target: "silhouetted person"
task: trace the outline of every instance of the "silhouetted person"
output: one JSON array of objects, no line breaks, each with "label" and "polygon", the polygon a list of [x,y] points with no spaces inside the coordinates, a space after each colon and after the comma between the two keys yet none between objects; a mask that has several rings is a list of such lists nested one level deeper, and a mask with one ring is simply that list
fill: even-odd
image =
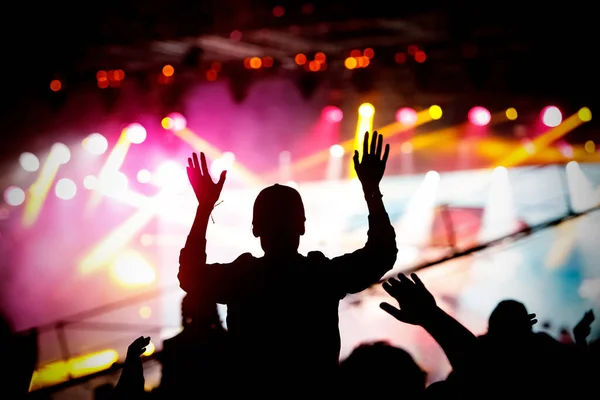
[{"label": "silhouetted person", "polygon": [[3,315],[0,315],[0,352],[5,365],[2,374],[0,374],[0,397],[6,396],[6,398],[15,399],[24,398],[28,393],[34,371],[37,363],[38,353],[38,335],[37,330],[32,329],[22,333],[17,333],[13,331],[11,324]]},{"label": "silhouetted person", "polygon": [[376,393],[377,397],[385,398],[413,399],[422,397],[426,384],[426,374],[407,351],[383,342],[377,342],[372,344],[363,344],[354,349],[350,355],[340,364],[340,369],[342,381],[339,387],[345,392],[343,397],[350,398],[362,398]]},{"label": "silhouetted person", "polygon": [[121,375],[113,392],[113,399],[118,400],[133,399],[133,400],[142,398],[146,395],[145,388],[145,379],[143,371],[143,367],[141,357],[146,350],[146,346],[150,344],[150,337],[145,337],[141,336],[130,344],[128,348],[124,365],[122,370]]},{"label": "silhouetted person", "polygon": [[158,392],[165,398],[186,398],[197,394],[200,386],[202,395],[216,395],[225,391],[224,384],[229,360],[227,340],[227,333],[221,323],[216,303],[204,302],[198,302],[196,298],[185,295],[182,301],[182,322],[183,330],[177,335],[164,341],[159,359],[162,365],[162,373],[160,386]]},{"label": "silhouetted person", "polygon": [[379,188],[389,153],[389,144],[383,149],[383,138],[375,132],[369,148],[369,134],[365,134],[363,156],[360,162],[358,152],[354,153],[354,165],[364,193],[369,212],[368,240],[364,247],[352,253],[331,259],[318,252],[310,252],[306,257],[298,253],[300,237],[305,233],[305,215],[301,195],[293,188],[276,184],[265,189],[259,194],[254,204],[252,232],[260,241],[265,256],[257,258],[247,252],[229,264],[208,264],[206,260],[206,231],[210,214],[220,195],[226,176],[224,171],[216,185],[211,179],[204,154],[189,159],[188,174],[199,204],[194,223],[180,257],[179,279],[181,288],[193,297],[211,296],[228,307],[227,324],[230,336],[235,345],[238,378],[244,378],[263,390],[270,384],[282,388],[288,383],[300,383],[293,389],[308,391],[312,384],[323,381],[332,382],[331,376],[337,371],[340,347],[338,316],[339,302],[346,294],[360,292],[379,280],[395,263],[397,252],[394,230],[384,206]]}]

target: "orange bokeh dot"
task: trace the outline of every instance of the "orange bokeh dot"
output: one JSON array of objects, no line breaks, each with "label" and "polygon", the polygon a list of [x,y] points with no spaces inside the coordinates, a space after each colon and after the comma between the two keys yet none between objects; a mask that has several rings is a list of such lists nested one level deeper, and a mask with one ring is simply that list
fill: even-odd
[{"label": "orange bokeh dot", "polygon": [[209,81],[214,81],[217,79],[218,75],[218,74],[215,70],[211,69],[206,72],[206,79]]},{"label": "orange bokeh dot", "polygon": [[272,67],[274,63],[274,59],[271,57],[267,57],[269,56],[262,58],[262,65],[267,68],[268,68]]},{"label": "orange bokeh dot", "polygon": [[395,62],[401,64],[406,62],[407,57],[405,53],[401,53],[401,52],[395,54]]},{"label": "orange bokeh dot", "polygon": [[362,54],[360,50],[355,49],[350,52],[350,57],[355,57],[355,58],[363,56],[362,55]]},{"label": "orange bokeh dot", "polygon": [[277,6],[273,8],[273,15],[276,17],[280,17],[284,15],[285,11],[283,7],[281,6]]},{"label": "orange bokeh dot", "polygon": [[105,80],[109,79],[108,78],[108,75],[106,71],[102,70],[101,70],[97,72],[96,77],[98,81]]},{"label": "orange bokeh dot", "polygon": [[358,64],[356,58],[352,57],[347,57],[349,58],[346,58],[344,63],[346,68],[351,70],[356,68]]},{"label": "orange bokeh dot", "polygon": [[326,62],[326,55],[322,52],[317,52],[315,55],[315,61],[322,63]]},{"label": "orange bokeh dot", "polygon": [[417,51],[414,56],[416,62],[421,63],[425,62],[427,57],[426,58],[426,53],[422,51]]},{"label": "orange bokeh dot", "polygon": [[120,81],[124,79],[125,78],[125,74],[123,70],[119,69],[113,72],[114,78],[114,80]]},{"label": "orange bokeh dot", "polygon": [[368,58],[370,59],[374,57],[374,50],[372,48],[368,48],[364,50],[363,55]]},{"label": "orange bokeh dot", "polygon": [[250,60],[250,67],[253,69],[259,69],[262,65],[262,60],[258,57],[252,57]]},{"label": "orange bokeh dot", "polygon": [[363,68],[367,67],[370,63],[370,59],[368,57],[364,56],[357,58],[358,66],[358,67]]},{"label": "orange bokeh dot", "polygon": [[309,64],[309,70],[313,72],[316,72],[320,70],[321,64],[317,61],[311,61]]},{"label": "orange bokeh dot", "polygon": [[99,88],[103,89],[108,87],[109,85],[109,83],[107,79],[102,79],[104,80],[98,80],[98,82],[97,83]]},{"label": "orange bokeh dot", "polygon": [[305,55],[300,53],[295,56],[295,62],[299,65],[303,65],[306,63],[307,59]]},{"label": "orange bokeh dot", "polygon": [[250,58],[245,58],[244,61],[244,66],[245,68],[250,69],[252,68],[250,64]]},{"label": "orange bokeh dot", "polygon": [[169,77],[173,76],[174,72],[174,70],[173,66],[169,65],[165,65],[162,70],[163,75],[167,77]]},{"label": "orange bokeh dot", "polygon": [[50,89],[55,92],[60,91],[62,87],[62,85],[60,81],[58,80],[52,80],[50,83]]}]

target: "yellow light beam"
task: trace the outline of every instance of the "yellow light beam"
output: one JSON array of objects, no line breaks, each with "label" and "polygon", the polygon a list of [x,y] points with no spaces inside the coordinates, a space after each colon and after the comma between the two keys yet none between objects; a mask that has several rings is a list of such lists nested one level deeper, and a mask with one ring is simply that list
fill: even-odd
[{"label": "yellow light beam", "polygon": [[22,221],[22,225],[25,227],[29,227],[33,226],[39,216],[50,189],[54,181],[61,164],[58,159],[56,152],[51,150],[44,164],[36,181],[32,184],[28,190],[28,194]]},{"label": "yellow light beam", "polygon": [[88,204],[88,210],[93,207],[97,206],[102,196],[100,189],[103,185],[104,180],[109,179],[111,174],[118,172],[125,160],[127,154],[131,146],[131,143],[127,137],[127,129],[123,129],[117,142],[113,148],[102,168],[97,179],[98,184],[96,189],[92,195]]},{"label": "yellow light beam", "polygon": [[532,140],[529,148],[521,146],[497,162],[493,166],[513,167],[522,163],[538,152],[546,148],[551,144],[573,130],[583,124],[583,123],[576,113],[569,117],[556,127],[552,128],[538,137]]},{"label": "yellow light beam", "polygon": [[[173,131],[174,134],[188,144],[197,152],[204,152],[209,158],[214,160],[222,157],[223,153],[209,143],[194,132],[186,128],[182,130]],[[232,169],[249,184],[257,186],[261,185],[263,181],[260,177],[236,161],[233,166]]]}]

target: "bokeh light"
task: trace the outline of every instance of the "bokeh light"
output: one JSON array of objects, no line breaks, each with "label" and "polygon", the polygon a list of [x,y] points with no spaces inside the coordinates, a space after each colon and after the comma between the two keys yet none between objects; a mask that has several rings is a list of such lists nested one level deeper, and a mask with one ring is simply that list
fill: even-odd
[{"label": "bokeh light", "polygon": [[414,109],[405,107],[398,110],[396,114],[396,121],[406,126],[412,126],[416,124],[418,116],[416,111]]},{"label": "bokeh light", "polygon": [[343,147],[344,146],[342,146],[338,144],[335,144],[330,147],[330,153],[331,157],[338,158],[340,158],[344,156],[345,151]]},{"label": "bokeh light", "polygon": [[25,152],[21,154],[19,158],[19,162],[21,166],[25,171],[30,172],[34,172],[38,170],[40,166],[39,158],[32,153],[28,152]]},{"label": "bokeh light", "polygon": [[596,150],[596,144],[591,139],[584,144],[584,148],[586,152],[590,153],[594,153]]},{"label": "bokeh light", "polygon": [[71,199],[75,196],[77,191],[77,187],[75,183],[71,179],[63,178],[56,183],[55,189],[55,193],[58,198],[65,200]]},{"label": "bokeh light", "polygon": [[11,206],[18,206],[22,204],[25,200],[26,196],[24,191],[20,188],[15,186],[10,186],[5,190],[4,195],[4,199],[7,204]]},{"label": "bokeh light", "polygon": [[551,128],[559,126],[562,122],[562,114],[560,110],[555,106],[548,106],[543,109],[541,113],[541,117],[542,123],[546,126]]},{"label": "bokeh light", "polygon": [[429,109],[429,113],[430,117],[434,120],[438,120],[442,118],[443,112],[441,107],[437,105],[432,105]]},{"label": "bokeh light", "polygon": [[506,115],[507,119],[512,121],[517,119],[518,118],[518,114],[516,109],[511,107],[506,110]]},{"label": "bokeh light", "polygon": [[126,127],[126,134],[127,138],[131,143],[136,144],[140,144],[144,142],[147,136],[146,129],[141,125],[137,123],[133,123]]},{"label": "bokeh light", "polygon": [[343,114],[342,110],[337,107],[333,106],[328,106],[324,108],[322,112],[322,116],[329,122],[333,123],[337,123],[341,122],[343,118]]},{"label": "bokeh light", "polygon": [[54,156],[57,162],[61,163],[59,164],[64,164],[68,163],[71,157],[71,153],[69,149],[65,144],[61,143],[56,143],[51,147],[51,152]]},{"label": "bokeh light", "polygon": [[138,182],[143,183],[148,183],[151,181],[152,175],[150,171],[146,169],[141,169],[137,174],[137,178]]},{"label": "bokeh light", "polygon": [[491,115],[489,111],[485,108],[480,106],[476,106],[471,109],[468,114],[468,118],[470,123],[476,126],[482,127],[488,125],[491,120]]},{"label": "bokeh light", "polygon": [[95,176],[91,175],[89,175],[85,177],[83,181],[83,184],[86,189],[91,190],[96,189],[98,180]]},{"label": "bokeh light", "polygon": [[104,136],[99,133],[92,133],[85,138],[82,142],[82,147],[92,155],[99,155],[103,154],[107,151],[108,147],[108,140]]},{"label": "bokeh light", "polygon": [[359,107],[358,111],[360,116],[364,118],[372,118],[375,112],[375,109],[373,105],[369,103],[364,103]]},{"label": "bokeh light", "polygon": [[581,121],[586,122],[587,122],[591,121],[592,117],[592,115],[591,110],[587,107],[582,107],[578,112],[578,117]]},{"label": "bokeh light", "polygon": [[171,121],[170,126],[168,129],[175,131],[180,131],[187,128],[187,121],[186,119],[182,114],[178,113],[171,113],[165,118]]}]

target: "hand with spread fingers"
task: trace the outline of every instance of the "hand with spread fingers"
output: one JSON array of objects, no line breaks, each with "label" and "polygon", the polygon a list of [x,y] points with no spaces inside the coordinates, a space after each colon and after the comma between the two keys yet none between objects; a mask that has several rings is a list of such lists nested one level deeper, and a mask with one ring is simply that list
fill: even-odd
[{"label": "hand with spread fingers", "polygon": [[197,199],[200,205],[212,208],[218,200],[225,182],[227,171],[223,171],[220,175],[218,182],[215,183],[210,175],[209,169],[207,163],[205,153],[200,153],[200,162],[197,154],[193,153],[192,157],[188,158],[187,174]]},{"label": "hand with spread fingers", "polygon": [[392,278],[383,284],[384,290],[398,302],[399,308],[396,307],[386,302],[381,303],[380,307],[399,321],[414,325],[421,325],[428,319],[431,314],[436,312],[438,308],[434,297],[427,289],[417,275],[413,273],[411,276],[412,280],[402,274],[398,275],[398,279]]},{"label": "hand with spread fingers", "polygon": [[389,145],[387,143],[383,152],[383,136],[375,131],[372,136],[370,145],[369,142],[369,132],[365,132],[363,144],[362,158],[359,162],[359,152],[355,150],[353,158],[356,174],[364,189],[370,190],[377,189],[380,182],[383,176],[389,154]]}]

